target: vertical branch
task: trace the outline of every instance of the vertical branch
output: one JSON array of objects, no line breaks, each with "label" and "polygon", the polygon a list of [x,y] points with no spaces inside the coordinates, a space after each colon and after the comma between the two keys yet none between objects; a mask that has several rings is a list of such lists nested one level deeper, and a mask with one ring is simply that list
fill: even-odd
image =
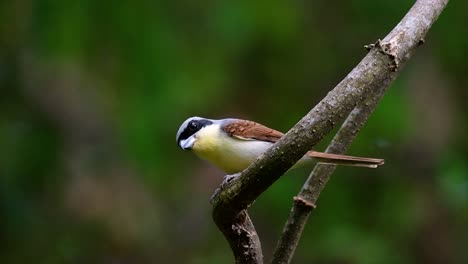
[{"label": "vertical branch", "polygon": [[223,231],[223,233],[227,239],[233,252],[235,259],[235,263],[248,263],[263,264],[263,258],[260,240],[253,224],[246,210],[242,210],[233,222],[215,222],[218,224],[218,228]]}]

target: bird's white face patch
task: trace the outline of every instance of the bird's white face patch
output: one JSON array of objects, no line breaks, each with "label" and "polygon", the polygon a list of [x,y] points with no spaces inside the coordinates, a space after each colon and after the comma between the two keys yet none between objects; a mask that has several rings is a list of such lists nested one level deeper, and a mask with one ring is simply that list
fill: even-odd
[{"label": "bird's white face patch", "polygon": [[181,140],[179,143],[181,148],[185,150],[190,149],[192,148],[194,143],[195,143],[196,139],[195,135],[193,135],[189,137],[189,138]]}]

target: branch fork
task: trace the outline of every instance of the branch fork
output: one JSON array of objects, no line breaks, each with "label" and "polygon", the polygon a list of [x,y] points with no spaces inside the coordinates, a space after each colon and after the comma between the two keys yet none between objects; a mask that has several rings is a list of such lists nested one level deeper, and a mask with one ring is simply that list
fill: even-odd
[{"label": "branch fork", "polygon": [[[212,197],[213,219],[230,244],[236,263],[263,263],[263,254],[258,236],[246,210],[253,202],[258,197],[293,165],[325,135],[330,132],[336,123],[341,122],[344,116],[349,115],[325,152],[339,154],[344,153],[377,105],[387,89],[416,48],[422,44],[428,31],[447,4],[449,0],[418,0],[400,22],[383,40],[379,40],[374,44],[364,46],[370,51],[357,66],[320,102],[277,142],[236,178],[231,181]],[[290,263],[301,234],[311,212],[316,206],[316,201],[336,166],[318,163],[315,167],[298,195],[294,198],[293,207],[274,254],[272,263]]]}]

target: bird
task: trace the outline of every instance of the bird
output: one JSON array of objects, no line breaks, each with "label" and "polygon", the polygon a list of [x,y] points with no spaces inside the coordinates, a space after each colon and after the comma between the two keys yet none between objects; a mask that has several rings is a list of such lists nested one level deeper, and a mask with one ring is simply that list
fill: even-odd
[{"label": "bird", "polygon": [[[194,116],[187,119],[182,123],[176,135],[176,140],[179,147],[184,150],[189,150],[195,153],[199,157],[212,163],[230,175],[240,174],[245,169],[284,135],[283,133],[253,121],[233,118],[219,119],[217,120]],[[327,153],[310,150],[290,169],[296,168],[315,160],[315,161],[328,164],[355,166],[374,168],[384,164],[384,159],[372,158],[358,157]]]}]

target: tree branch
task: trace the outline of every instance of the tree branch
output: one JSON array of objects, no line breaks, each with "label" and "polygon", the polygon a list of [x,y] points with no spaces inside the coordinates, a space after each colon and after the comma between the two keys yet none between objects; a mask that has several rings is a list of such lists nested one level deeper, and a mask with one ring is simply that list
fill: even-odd
[{"label": "tree branch", "polygon": [[[274,252],[272,263],[290,263],[301,236],[303,230],[311,212],[316,208],[316,203],[319,196],[329,179],[331,175],[336,169],[336,165],[332,165],[317,163],[298,195],[293,199],[293,206],[277,246]],[[383,83],[379,90],[372,94],[365,101],[360,103],[350,114],[327,148],[325,152],[339,154],[344,154],[377,105],[390,83]]]},{"label": "tree branch", "polygon": [[[253,226],[244,210],[248,208],[253,201],[270,186],[309,150],[356,106],[365,99],[367,94],[378,91],[382,86],[387,85],[395,78],[400,68],[411,56],[416,47],[423,42],[427,32],[447,4],[448,0],[418,0],[404,18],[387,36],[383,41],[378,41],[363,59],[335,88],[276,143],[265,153],[258,158],[255,162],[242,172],[241,176],[234,180],[213,198],[213,217],[218,227],[223,233],[232,248],[237,263],[263,263],[260,244],[252,241],[259,241],[255,232],[239,232],[239,230],[252,230]],[[247,241],[247,243],[237,243],[240,241]],[[244,213],[247,217],[242,217]]]}]

